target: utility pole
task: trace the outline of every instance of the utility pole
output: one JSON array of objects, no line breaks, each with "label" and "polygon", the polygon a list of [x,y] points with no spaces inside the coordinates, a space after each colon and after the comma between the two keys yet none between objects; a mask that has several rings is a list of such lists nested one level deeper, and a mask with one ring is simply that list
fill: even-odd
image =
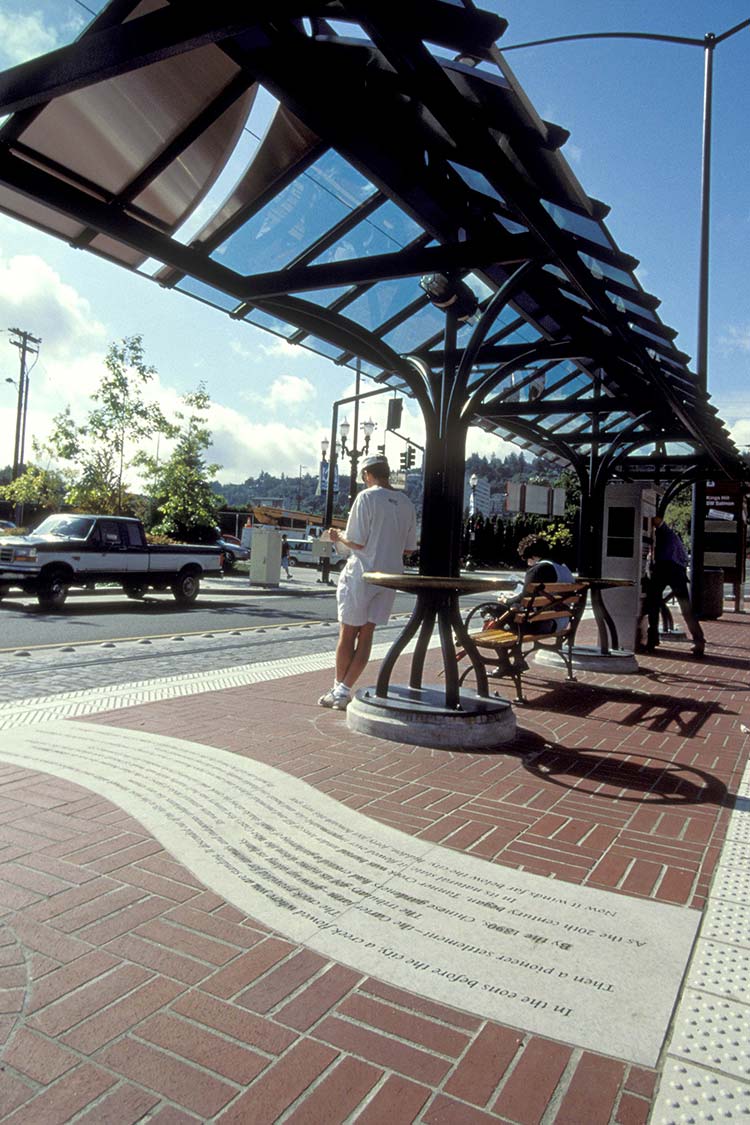
[{"label": "utility pole", "polygon": [[[24,454],[29,382],[29,369],[27,365],[27,356],[38,355],[41,338],[34,337],[31,333],[15,328],[10,328],[11,337],[9,342],[20,350],[20,363],[18,384],[17,410],[12,477],[13,482],[22,475],[24,470]],[[23,505],[16,503],[16,522],[20,523],[22,519]],[[7,382],[16,382],[8,377]]]},{"label": "utility pole", "polygon": [[[28,401],[28,382],[27,355],[37,355],[41,339],[17,328],[10,328],[11,337],[10,341],[11,345],[18,347],[20,352],[20,365],[18,387],[17,411],[12,479],[14,480],[23,473],[26,416]],[[15,382],[11,378],[7,382]]]}]

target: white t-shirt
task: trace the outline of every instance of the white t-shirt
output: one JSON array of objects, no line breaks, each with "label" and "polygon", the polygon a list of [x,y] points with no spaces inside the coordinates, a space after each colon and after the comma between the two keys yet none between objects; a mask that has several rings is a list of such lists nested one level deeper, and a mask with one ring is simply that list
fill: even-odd
[{"label": "white t-shirt", "polygon": [[377,485],[361,491],[356,497],[350,512],[345,533],[346,539],[363,545],[361,549],[354,549],[346,567],[351,570],[355,562],[359,562],[363,571],[370,572],[403,573],[403,552],[417,549],[416,512],[413,504],[403,491],[386,488]]}]

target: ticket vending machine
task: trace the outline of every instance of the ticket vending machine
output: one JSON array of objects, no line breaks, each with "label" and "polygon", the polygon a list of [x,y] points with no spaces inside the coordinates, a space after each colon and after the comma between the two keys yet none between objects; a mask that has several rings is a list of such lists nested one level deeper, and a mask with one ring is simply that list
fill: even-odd
[{"label": "ticket vending machine", "polygon": [[276,527],[256,524],[253,528],[249,578],[252,585],[279,585],[281,560],[281,534]]},{"label": "ticket vending machine", "polygon": [[635,647],[637,623],[641,613],[642,579],[646,575],[651,544],[651,519],[656,513],[660,494],[649,485],[613,482],[606,488],[602,551],[602,577],[630,580],[633,586],[609,589],[603,592],[603,601],[615,624],[620,650],[633,651]]}]

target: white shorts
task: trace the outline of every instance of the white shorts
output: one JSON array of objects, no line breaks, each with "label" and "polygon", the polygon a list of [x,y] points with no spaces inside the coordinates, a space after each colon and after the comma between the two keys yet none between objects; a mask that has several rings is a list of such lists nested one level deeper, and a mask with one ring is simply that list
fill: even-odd
[{"label": "white shorts", "polygon": [[382,625],[387,623],[392,612],[396,595],[396,591],[381,587],[365,582],[359,573],[351,573],[347,566],[340,574],[337,587],[337,595],[338,619],[340,623],[355,627],[360,627],[368,623]]}]

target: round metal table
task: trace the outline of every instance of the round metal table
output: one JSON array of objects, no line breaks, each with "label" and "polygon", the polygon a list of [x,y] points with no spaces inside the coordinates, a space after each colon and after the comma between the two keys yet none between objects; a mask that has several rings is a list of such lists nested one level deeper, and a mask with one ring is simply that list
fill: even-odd
[{"label": "round metal table", "polygon": [[426,652],[436,624],[439,632],[444,674],[444,707],[453,710],[461,710],[458,665],[454,634],[471,661],[476,674],[477,694],[481,697],[489,697],[485,666],[467,632],[459,610],[459,596],[474,593],[490,593],[516,589],[517,579],[487,578],[472,575],[455,577],[369,572],[363,576],[367,582],[403,592],[416,593],[416,604],[407,625],[391,647],[380,668],[375,691],[376,698],[387,698],[391,675],[397,660],[413,637],[418,633],[416,646],[412,655],[409,685],[410,689],[421,689]]}]

